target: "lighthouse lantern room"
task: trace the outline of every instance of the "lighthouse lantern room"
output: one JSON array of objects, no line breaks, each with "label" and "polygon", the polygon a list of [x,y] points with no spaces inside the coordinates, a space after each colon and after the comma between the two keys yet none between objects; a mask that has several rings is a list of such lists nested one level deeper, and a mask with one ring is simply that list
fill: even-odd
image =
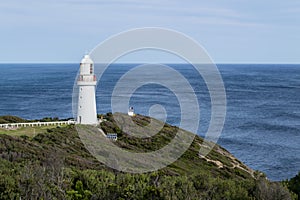
[{"label": "lighthouse lantern room", "polygon": [[92,125],[98,123],[97,119],[96,102],[95,91],[97,82],[96,77],[94,74],[94,64],[92,60],[89,55],[85,55],[80,64],[80,72],[78,77],[77,84],[79,88],[78,102],[77,123],[82,124],[88,124]]}]

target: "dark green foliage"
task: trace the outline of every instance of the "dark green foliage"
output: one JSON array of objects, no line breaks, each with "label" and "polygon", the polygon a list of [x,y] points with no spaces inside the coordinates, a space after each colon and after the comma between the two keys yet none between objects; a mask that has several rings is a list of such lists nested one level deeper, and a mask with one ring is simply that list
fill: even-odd
[{"label": "dark green foliage", "polygon": [[0,199],[18,199],[19,197],[19,191],[18,184],[16,178],[18,175],[19,173],[16,169],[15,171],[15,167],[11,162],[1,159],[0,162]]},{"label": "dark green foliage", "polygon": [[59,118],[57,117],[52,118],[48,117],[44,118],[38,121],[45,122],[50,122],[55,121],[59,121]]},{"label": "dark green foliage", "polygon": [[[217,145],[207,157],[212,160],[221,162],[225,166],[221,167],[198,156],[200,145],[203,141],[201,137],[196,136],[190,148],[174,163],[156,172],[144,174],[132,174],[116,172],[100,163],[86,150],[77,133],[75,127],[73,125],[62,128],[49,129],[46,133],[41,133],[32,138],[24,136],[16,137],[5,135],[0,135],[0,199],[47,199],[125,199],[227,199],[291,199],[287,189],[278,183],[271,183],[257,173],[254,177],[246,167],[224,149]],[[119,137],[116,144],[132,151],[143,152],[157,150],[171,141],[178,128],[166,124],[160,132],[151,138],[135,138],[124,132],[115,124],[112,113],[103,116],[107,121],[100,125],[105,132],[117,132]],[[134,122],[143,126],[148,124],[150,118],[137,115]],[[296,176],[288,187],[297,189],[299,180]]]},{"label": "dark green foliage", "polygon": [[13,164],[5,160],[1,160],[0,199],[19,199],[20,195],[24,199],[75,199],[79,200],[94,199],[194,199],[226,199],[230,200],[239,199],[245,200],[250,199],[290,199],[289,194],[285,189],[278,184],[269,182],[265,179],[257,180],[243,180],[214,178],[208,174],[202,174],[186,176],[171,176],[154,172],[146,174],[132,174],[116,173],[106,170],[81,170],[63,167],[61,160],[57,160],[49,159],[52,161],[42,165],[38,163],[28,163],[24,166],[17,164]]},{"label": "dark green foliage", "polygon": [[295,194],[295,198],[296,198],[300,199],[300,171],[296,176],[287,181],[284,181],[284,185],[286,185],[289,189],[291,191]]},{"label": "dark green foliage", "polygon": [[97,169],[102,168],[103,165],[99,164],[95,158],[86,150],[79,137],[77,132],[73,125],[71,125],[64,128],[59,128],[49,129],[47,133],[40,133],[31,139],[28,138],[26,139],[20,137],[4,135],[5,134],[0,135],[0,157],[11,161],[21,163],[29,160],[34,161],[46,162],[50,154],[51,155],[58,155],[64,157],[66,165],[80,168],[84,169],[89,168]]},{"label": "dark green foliage", "polygon": [[[234,177],[239,179],[252,178],[252,176],[249,171],[233,167],[233,161],[239,164],[243,168],[247,168],[244,164],[240,162],[232,156],[231,159],[231,154],[221,147],[217,145],[215,147],[210,153],[207,157],[212,160],[219,161],[224,164],[224,168],[220,169],[218,166],[211,162],[207,162],[203,159],[199,158],[198,153],[200,148],[200,144],[203,144],[203,139],[195,135],[194,141],[191,145],[189,149],[181,156],[181,158],[163,170],[166,174],[178,174],[182,175],[198,173],[203,171],[208,172],[214,176],[218,176],[222,178],[230,178]],[[162,129],[158,133],[151,137],[147,138],[138,138],[131,135],[132,133],[122,132],[118,134],[118,139],[115,144],[130,151],[139,152],[149,152],[157,150],[163,147],[169,143],[176,135],[179,128],[171,126],[168,124],[164,124]],[[119,129],[114,119],[112,114],[109,114],[102,117],[108,120],[102,123],[101,122],[101,127],[105,133],[109,133],[114,132]],[[134,116],[136,117],[131,118],[135,124],[139,124],[141,126],[148,125],[151,118],[139,115]],[[122,119],[125,123],[127,119],[118,112],[118,117]],[[188,132],[185,134],[193,134]]]},{"label": "dark green foliage", "polygon": [[92,194],[89,190],[85,190],[83,187],[83,183],[79,180],[78,180],[75,185],[75,188],[73,190],[67,191],[67,194],[69,198],[76,200],[86,200],[91,199],[89,198],[93,195]]},{"label": "dark green foliage", "polygon": [[14,116],[0,116],[0,124],[13,123],[21,123],[26,122],[28,121],[21,118]]}]

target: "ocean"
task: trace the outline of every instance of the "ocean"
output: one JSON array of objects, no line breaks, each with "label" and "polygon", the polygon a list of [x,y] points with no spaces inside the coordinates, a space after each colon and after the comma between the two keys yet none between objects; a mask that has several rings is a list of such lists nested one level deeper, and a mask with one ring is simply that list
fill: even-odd
[{"label": "ocean", "polygon": [[[221,64],[217,65],[223,79],[227,98],[227,113],[224,128],[218,143],[228,150],[235,156],[253,169],[264,172],[270,180],[283,180],[295,176],[300,170],[300,65],[268,64]],[[79,64],[0,64],[0,115],[13,115],[28,119],[39,119],[47,117],[72,118],[72,96],[74,82],[79,68]],[[167,122],[178,126],[180,122],[180,103],[173,92],[163,86],[151,83],[138,88],[130,97],[130,105],[134,106],[136,113],[149,115],[149,109],[152,105],[159,104],[163,106],[167,113]],[[210,98],[208,90],[203,80],[189,64],[169,64],[189,81],[198,98],[201,114],[200,125],[197,134],[204,136],[207,130],[210,119]],[[106,70],[98,84],[96,96],[98,113],[104,113],[111,112],[111,98],[114,87],[121,76],[138,64],[113,64]],[[135,80],[133,79],[126,84],[135,84]]]}]

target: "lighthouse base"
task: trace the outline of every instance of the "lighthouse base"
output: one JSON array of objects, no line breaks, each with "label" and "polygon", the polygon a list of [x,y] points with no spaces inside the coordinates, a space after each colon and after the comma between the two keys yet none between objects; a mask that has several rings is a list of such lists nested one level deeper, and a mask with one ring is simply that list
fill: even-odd
[{"label": "lighthouse base", "polygon": [[79,89],[78,109],[77,118],[77,123],[81,124],[92,125],[97,125],[98,123],[96,108],[95,88],[95,86],[89,85],[85,86],[80,86]]}]

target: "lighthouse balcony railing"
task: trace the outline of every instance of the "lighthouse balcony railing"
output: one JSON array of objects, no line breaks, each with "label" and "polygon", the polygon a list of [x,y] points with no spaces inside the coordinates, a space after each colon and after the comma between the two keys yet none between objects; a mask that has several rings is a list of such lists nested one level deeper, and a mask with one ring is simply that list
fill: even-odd
[{"label": "lighthouse balcony railing", "polygon": [[94,75],[79,75],[78,80],[78,81],[87,82],[93,82],[97,81],[96,76]]}]

